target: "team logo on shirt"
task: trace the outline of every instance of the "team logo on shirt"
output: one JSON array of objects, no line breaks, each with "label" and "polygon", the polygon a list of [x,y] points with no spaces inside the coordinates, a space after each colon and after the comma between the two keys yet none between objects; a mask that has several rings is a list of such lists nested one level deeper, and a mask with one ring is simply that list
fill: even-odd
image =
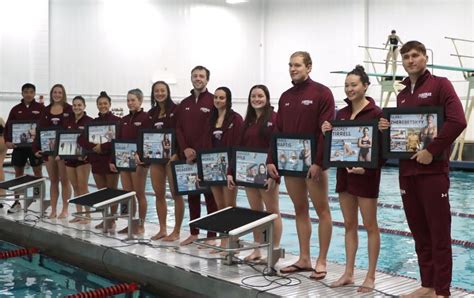
[{"label": "team logo on shirt", "polygon": [[186,107],[185,110],[188,111],[190,110],[190,107]]},{"label": "team logo on shirt", "polygon": [[441,198],[447,198],[448,197],[448,193],[441,193]]},{"label": "team logo on shirt", "polygon": [[170,113],[170,118],[174,116],[174,113]]},{"label": "team logo on shirt", "polygon": [[402,101],[401,99],[401,104],[404,104],[406,100],[404,98]]},{"label": "team logo on shirt", "polygon": [[290,106],[290,103],[288,102],[284,104],[286,105],[284,106]]},{"label": "team logo on shirt", "polygon": [[213,132],[213,135],[215,139],[220,140],[221,140],[223,132],[222,130],[217,130]]},{"label": "team logo on shirt", "polygon": [[427,99],[427,98],[432,96],[432,93],[430,92],[423,92],[425,93],[420,93],[418,96],[419,99]]},{"label": "team logo on shirt", "polygon": [[273,123],[271,122],[267,122],[267,127],[269,127],[273,126]]},{"label": "team logo on shirt", "polygon": [[61,118],[51,118],[51,122],[55,125],[57,125],[59,123],[60,119]]},{"label": "team logo on shirt", "polygon": [[78,128],[82,130],[84,129],[84,126],[79,126]]},{"label": "team logo on shirt", "polygon": [[134,122],[133,124],[136,126],[141,126],[142,124],[142,122]]},{"label": "team logo on shirt", "polygon": [[22,111],[20,110],[19,109],[18,114],[22,114]]},{"label": "team logo on shirt", "polygon": [[406,194],[406,190],[402,189],[400,189],[400,191],[401,195],[405,195]]},{"label": "team logo on shirt", "polygon": [[232,122],[228,127],[228,129],[231,129],[234,125]]},{"label": "team logo on shirt", "polygon": [[[33,113],[31,114],[40,114],[40,112],[35,110],[31,112]],[[21,114],[21,111],[20,112]]]},{"label": "team logo on shirt", "polygon": [[200,110],[205,113],[211,112],[210,111],[210,109],[203,107],[201,107]]},{"label": "team logo on shirt", "polygon": [[301,103],[304,105],[308,106],[309,105],[313,104],[313,100],[303,100]]},{"label": "team logo on shirt", "polygon": [[163,125],[163,122],[158,122],[153,125],[158,129],[161,129]]},{"label": "team logo on shirt", "polygon": [[69,113],[63,113],[64,117],[68,117],[69,115]]}]

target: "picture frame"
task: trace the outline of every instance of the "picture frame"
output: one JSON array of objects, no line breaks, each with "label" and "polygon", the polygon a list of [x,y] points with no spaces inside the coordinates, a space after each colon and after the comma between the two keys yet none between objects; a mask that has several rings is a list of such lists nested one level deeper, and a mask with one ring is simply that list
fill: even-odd
[{"label": "picture frame", "polygon": [[92,122],[85,125],[84,129],[85,139],[86,141],[95,145],[102,144],[110,142],[116,138],[118,127],[117,123],[113,122]]},{"label": "picture frame", "polygon": [[112,152],[113,160],[118,171],[135,171],[137,165],[135,159],[135,154],[138,154],[138,146],[136,140],[117,140],[115,138],[112,142]]},{"label": "picture frame", "polygon": [[227,148],[216,149],[202,150],[198,152],[197,156],[198,176],[201,182],[200,184],[206,186],[227,185],[227,171],[229,164],[230,159],[229,158],[230,155]]},{"label": "picture frame", "polygon": [[280,176],[287,176],[306,177],[309,168],[314,161],[316,156],[316,142],[313,135],[305,134],[298,134],[278,133],[272,135],[272,150],[275,165]]},{"label": "picture frame", "polygon": [[173,129],[142,129],[139,133],[139,148],[140,156],[142,156],[142,161],[152,163],[166,164],[175,153],[175,133]]},{"label": "picture frame", "polygon": [[324,152],[323,163],[324,167],[330,167],[343,168],[350,167],[377,168],[379,163],[379,143],[378,124],[377,120],[367,121],[347,120],[345,121],[330,121],[333,129],[325,133],[324,146]]},{"label": "picture frame", "polygon": [[267,168],[266,163],[268,152],[269,150],[240,147],[233,148],[232,157],[232,168],[234,169],[233,178],[236,185],[254,188],[265,189],[267,180]]},{"label": "picture frame", "polygon": [[42,128],[37,130],[38,142],[40,150],[41,151],[43,155],[54,155],[56,151],[56,145],[58,128]]},{"label": "picture frame", "polygon": [[37,131],[37,121],[33,120],[13,120],[8,122],[9,128],[10,137],[13,144],[17,147],[31,147],[35,139]]},{"label": "picture frame", "polygon": [[[396,159],[409,159],[417,152],[425,149],[428,145],[437,135],[443,124],[444,113],[442,107],[429,106],[423,107],[399,108],[383,108],[383,117],[390,122],[390,128],[383,132],[383,157],[387,159],[391,158]],[[441,159],[441,156],[436,156],[435,159]]]},{"label": "picture frame", "polygon": [[79,145],[77,141],[79,137],[83,132],[82,130],[59,130],[57,133],[56,146],[55,151],[55,155],[59,156],[63,159],[77,159],[83,156],[83,148]]},{"label": "picture frame", "polygon": [[171,166],[174,184],[174,190],[177,195],[187,195],[200,194],[204,192],[208,191],[208,187],[200,185],[198,178],[198,170],[197,163],[189,164],[184,161],[172,161]]}]

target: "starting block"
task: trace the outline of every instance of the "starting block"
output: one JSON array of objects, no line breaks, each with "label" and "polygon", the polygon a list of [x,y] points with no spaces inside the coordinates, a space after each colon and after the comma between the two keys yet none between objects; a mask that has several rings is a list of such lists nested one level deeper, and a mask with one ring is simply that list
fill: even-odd
[{"label": "starting block", "polygon": [[[45,184],[46,178],[42,177],[38,177],[29,175],[26,175],[6,181],[0,182],[0,188],[13,193],[7,193],[0,196],[5,201],[16,201],[14,200],[24,201],[23,208],[24,212],[26,213],[29,207],[34,201],[39,200],[40,202],[40,217],[44,217],[44,210],[46,209],[44,205],[45,191]],[[32,189],[32,194],[30,197],[28,194],[28,189]]]},{"label": "starting block", "polygon": [[[205,238],[194,241],[196,244],[227,253],[223,263],[229,265],[234,263],[233,255],[240,251],[249,250],[263,247],[267,247],[267,266],[271,271],[280,257],[284,257],[284,250],[280,249],[274,250],[273,243],[273,229],[274,221],[278,216],[275,214],[237,207],[228,207],[189,222],[190,227],[211,231],[219,233],[219,237],[211,238]],[[255,229],[263,230],[263,243],[251,243],[239,240],[239,237],[251,233]],[[204,243],[204,241],[214,239],[222,239],[229,238],[227,248],[223,248],[219,246],[211,245]]]},{"label": "starting block", "polygon": [[[133,191],[127,191],[108,188],[104,188],[93,192],[82,195],[69,200],[69,203],[76,204],[91,208],[94,210],[82,212],[76,212],[71,215],[82,218],[87,218],[83,215],[100,212],[102,213],[103,227],[104,234],[107,232],[107,220],[123,217],[128,217],[128,239],[133,239],[132,232],[132,223],[133,219],[132,208],[132,201],[136,193]],[[116,215],[111,213],[110,208],[112,205],[127,202],[129,212],[128,215]]]}]

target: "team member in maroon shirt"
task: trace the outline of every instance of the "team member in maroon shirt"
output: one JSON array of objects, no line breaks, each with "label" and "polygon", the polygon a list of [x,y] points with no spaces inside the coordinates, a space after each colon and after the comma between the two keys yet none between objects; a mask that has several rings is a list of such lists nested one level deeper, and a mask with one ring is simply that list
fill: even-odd
[{"label": "team member in maroon shirt", "polygon": [[[229,88],[225,87],[218,87],[214,93],[213,108],[212,108],[207,130],[207,138],[205,148],[225,148],[229,151],[233,146],[237,144],[239,138],[243,120],[239,114],[232,110],[232,94]],[[230,189],[225,185],[210,186],[218,210],[231,206],[235,208],[236,204],[237,188]],[[224,179],[226,179],[229,160],[227,160],[227,167],[221,163],[220,165],[222,173]],[[221,243],[221,247],[227,247],[227,239],[222,239]]]},{"label": "team member in maroon shirt", "polygon": [[[55,159],[55,156],[45,157],[47,170],[50,180],[51,212],[48,218],[56,218],[57,214],[57,202],[59,195],[59,181],[61,184],[62,197],[63,203],[62,210],[58,218],[67,218],[68,214],[68,201],[71,195],[71,186],[66,171],[64,161]],[[55,84],[50,91],[50,105],[45,107],[39,121],[38,127],[41,128],[61,127],[64,120],[66,118],[73,114],[72,107],[71,105],[67,103],[67,96],[64,86],[60,84]],[[37,157],[42,156],[42,152],[33,143],[33,148]]]},{"label": "team member in maroon shirt", "polygon": [[[346,265],[344,274],[336,281],[332,283],[330,287],[337,287],[354,283],[354,273],[355,259],[358,243],[358,209],[360,208],[364,226],[368,234],[368,250],[369,266],[366,278],[357,292],[370,292],[374,287],[376,266],[380,248],[380,234],[377,222],[377,203],[380,181],[380,168],[374,169],[367,169],[359,167],[351,168],[337,168],[337,174],[336,191],[339,195],[339,200],[344,220],[345,231]],[[348,106],[338,111],[336,115],[336,120],[371,120],[380,118],[382,111],[375,103],[373,99],[365,95],[370,83],[369,79],[362,66],[358,65],[355,69],[348,73],[345,82],[345,92],[347,96],[345,100]],[[323,133],[332,130],[332,125],[326,120],[322,126]]]},{"label": "team member in maroon shirt", "polygon": [[[6,147],[9,149],[13,149],[11,161],[15,171],[15,177],[19,177],[24,175],[24,168],[28,159],[33,171],[34,175],[40,177],[42,176],[42,159],[35,156],[31,147],[24,147],[20,148],[12,143],[12,138],[10,134],[11,125],[11,121],[24,120],[39,120],[41,114],[44,108],[44,105],[35,101],[35,96],[36,88],[33,84],[27,83],[22,86],[22,98],[21,102],[12,108],[10,112],[5,126],[4,135]],[[8,212],[11,213],[21,210],[21,206],[19,201],[16,200]],[[36,129],[32,128],[31,131],[32,134],[36,134]]]},{"label": "team member in maroon shirt", "polygon": [[[264,85],[256,85],[251,88],[249,93],[247,111],[240,138],[239,145],[246,148],[261,149],[268,149],[270,145],[271,134],[276,126],[276,114],[270,104],[270,94],[268,88]],[[273,245],[275,249],[280,247],[280,243],[282,232],[282,222],[279,209],[279,184],[275,183],[271,177],[267,178],[266,172],[265,175],[267,190],[249,187],[244,187],[250,206],[253,210],[270,212],[278,215],[278,218],[274,220],[273,241]],[[261,253],[259,247],[244,259],[247,261],[257,260],[261,259]],[[231,171],[227,177],[229,189],[234,189],[235,185]],[[262,233],[255,231],[254,236],[255,241],[259,243],[263,243]],[[266,166],[262,164],[258,165],[260,171],[261,168],[266,170]]]},{"label": "team member in maroon shirt", "polygon": [[[119,176],[116,172],[110,172],[109,163],[111,159],[111,141],[115,136],[112,130],[108,130],[107,136],[104,136],[107,141],[101,144],[90,143],[89,140],[81,139],[84,142],[83,147],[92,152],[87,155],[87,158],[91,165],[93,177],[98,189],[106,188],[117,189]],[[116,116],[110,111],[111,107],[111,99],[105,91],[102,91],[96,100],[97,108],[99,112],[97,117],[89,123],[105,123],[114,124],[120,122],[120,117]],[[115,226],[115,221],[111,220],[108,223],[108,230],[113,230]],[[117,203],[111,206],[111,213],[116,214],[118,207]],[[103,223],[99,223],[95,228],[99,229],[103,229]]]},{"label": "team member in maroon shirt", "polygon": [[[88,185],[90,170],[91,167],[87,159],[79,158],[81,159],[68,159],[64,161],[67,175],[71,183],[75,197],[81,195],[89,193]],[[86,108],[85,99],[81,96],[77,96],[73,99],[72,104],[73,114],[64,120],[63,127],[67,130],[71,129],[76,130],[84,130],[85,125],[93,119],[87,115],[86,116],[85,109]],[[78,218],[80,217],[75,217],[69,222],[73,223],[77,222],[81,224],[85,224],[89,222],[89,220]],[[82,212],[82,206],[77,204],[76,205],[76,212]],[[81,143],[78,139],[77,144]],[[88,212],[90,208],[86,207]],[[86,216],[90,218],[90,215]]]},{"label": "team member in maroon shirt", "polygon": [[[151,128],[151,122],[148,113],[143,111],[142,107],[143,99],[143,92],[139,89],[131,89],[127,95],[127,105],[130,111],[130,113],[122,118],[119,123],[120,129],[116,140],[138,140],[139,129]],[[124,190],[129,191],[135,191],[138,202],[138,211],[139,217],[138,224],[135,226],[126,228],[120,231],[120,233],[128,233],[128,228],[132,228],[132,232],[135,234],[143,234],[145,230],[144,225],[146,216],[147,206],[145,191],[145,185],[148,169],[149,168],[137,160],[136,170],[133,172],[120,171],[121,182]],[[115,164],[111,163],[109,168],[113,172],[117,172]],[[136,207],[133,203],[133,210],[128,210],[130,212],[136,213]]]},{"label": "team member in maroon shirt", "polygon": [[[207,91],[206,87],[209,80],[210,73],[208,69],[202,66],[196,66],[191,72],[191,79],[193,86],[192,94],[186,98],[178,105],[177,112],[177,124],[176,128],[178,144],[180,150],[181,158],[186,160],[189,163],[194,163],[197,157],[196,151],[202,148],[206,135],[202,133],[202,127],[209,123],[210,112],[213,106],[213,94]],[[189,195],[188,200],[191,220],[195,219],[200,217],[200,195]],[[217,210],[217,207],[212,192],[204,193],[208,215]],[[191,229],[191,234],[188,238],[181,242],[181,245],[187,245],[198,239],[199,229]],[[214,237],[216,233],[208,232],[207,237]],[[210,241],[211,244],[215,242]]]},{"label": "team member in maroon shirt", "polygon": [[[309,215],[308,191],[319,218],[319,243],[320,251],[312,277],[319,280],[326,276],[326,260],[332,232],[332,221],[328,201],[328,184],[327,173],[322,168],[323,145],[321,133],[321,126],[324,121],[329,121],[334,118],[335,106],[333,96],[329,88],[310,79],[309,74],[312,68],[312,61],[308,52],[296,52],[290,56],[289,70],[294,86],[281,95],[277,117],[277,131],[286,133],[303,134],[312,134],[318,143],[318,147],[316,160],[309,168],[306,179],[298,177],[285,177],[286,186],[295,208],[296,220],[300,251],[300,257],[296,263],[281,269],[281,273],[288,273],[313,270],[311,265],[310,252],[311,225]],[[274,158],[270,152],[267,169],[272,178],[279,179],[279,174],[273,162]]]},{"label": "team member in maroon shirt", "polygon": [[[437,135],[426,148],[419,151],[412,156],[410,160],[400,160],[399,171],[399,179],[401,194],[407,221],[413,236],[420,269],[421,287],[408,295],[411,296],[449,296],[452,274],[451,217],[449,199],[449,153],[451,144],[466,127],[466,123],[461,102],[448,79],[434,76],[426,69],[427,60],[426,49],[424,45],[417,41],[409,41],[401,47],[402,64],[409,77],[403,81],[405,88],[397,95],[397,107],[437,106],[444,108],[444,122],[442,128],[437,130]],[[379,130],[389,129],[390,124],[387,119],[381,118],[379,122]],[[442,160],[432,160],[437,156],[442,156]]]},{"label": "team member in maroon shirt", "polygon": [[[179,239],[180,231],[184,215],[184,201],[181,195],[175,195],[174,182],[172,176],[170,163],[166,164],[151,164],[150,169],[151,182],[156,196],[156,207],[160,228],[159,232],[151,238],[153,240],[174,241]],[[158,81],[153,84],[151,94],[151,102],[152,108],[148,113],[151,118],[152,126],[157,129],[172,128],[176,127],[175,117],[174,113],[177,107],[171,98],[169,85],[163,81]],[[171,234],[167,235],[167,207],[165,195],[166,189],[166,180],[168,180],[175,207],[175,226]],[[170,161],[179,159],[176,154],[170,157]]]}]

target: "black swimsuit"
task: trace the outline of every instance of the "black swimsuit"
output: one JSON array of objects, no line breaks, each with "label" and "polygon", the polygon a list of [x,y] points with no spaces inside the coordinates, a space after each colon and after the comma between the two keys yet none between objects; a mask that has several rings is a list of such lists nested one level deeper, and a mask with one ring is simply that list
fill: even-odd
[{"label": "black swimsuit", "polygon": [[392,51],[394,51],[398,48],[397,44],[398,46],[398,40],[395,36],[394,38],[390,37],[389,38],[389,44],[392,45],[391,48]]}]

